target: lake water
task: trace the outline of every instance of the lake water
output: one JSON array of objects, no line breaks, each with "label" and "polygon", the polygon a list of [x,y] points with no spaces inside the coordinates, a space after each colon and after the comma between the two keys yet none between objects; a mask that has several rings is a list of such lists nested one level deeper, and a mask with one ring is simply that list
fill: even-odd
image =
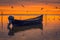
[{"label": "lake water", "polygon": [[[0,16],[0,40],[60,40],[60,15],[44,15],[43,18],[43,23],[42,21],[43,25],[43,30],[37,29],[31,29],[19,32],[15,33],[16,34],[12,37],[10,37],[7,35],[8,31],[7,27],[8,21],[8,16],[2,16],[4,17]],[[28,16],[14,16],[14,18],[19,20],[23,20],[36,17],[38,16],[30,16],[26,15]],[[3,24],[2,25],[2,23],[3,23]]]}]

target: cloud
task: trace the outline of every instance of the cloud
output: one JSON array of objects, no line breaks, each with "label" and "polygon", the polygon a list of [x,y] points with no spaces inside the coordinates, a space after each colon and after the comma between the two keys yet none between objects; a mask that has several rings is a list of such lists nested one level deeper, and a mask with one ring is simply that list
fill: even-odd
[{"label": "cloud", "polygon": [[0,0],[0,5],[10,5],[8,4],[13,5],[15,5],[23,2],[25,3],[29,2],[30,4],[31,2],[36,4],[37,3],[56,3],[60,4],[60,0]]},{"label": "cloud", "polygon": [[12,5],[17,3],[17,0],[0,0],[0,5],[7,5],[11,4]]}]

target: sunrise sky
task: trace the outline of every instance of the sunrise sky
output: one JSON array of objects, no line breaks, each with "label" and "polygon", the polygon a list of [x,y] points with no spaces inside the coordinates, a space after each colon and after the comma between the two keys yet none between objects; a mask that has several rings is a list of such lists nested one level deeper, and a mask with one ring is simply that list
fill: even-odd
[{"label": "sunrise sky", "polygon": [[0,0],[0,13],[3,12],[3,14],[60,14],[60,1],[58,0]]}]

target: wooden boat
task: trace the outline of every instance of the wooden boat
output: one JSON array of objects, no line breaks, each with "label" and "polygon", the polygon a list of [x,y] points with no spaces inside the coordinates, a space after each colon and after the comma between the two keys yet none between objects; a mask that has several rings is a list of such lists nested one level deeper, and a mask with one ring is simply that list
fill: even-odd
[{"label": "wooden boat", "polygon": [[[14,19],[14,17],[13,16],[9,16],[8,19],[9,20],[8,29],[10,30],[9,33],[14,33],[19,31],[23,31],[28,29],[35,28],[43,29],[43,24],[42,23],[43,19],[43,15],[41,15],[35,18],[24,20],[18,20]],[[10,24],[12,24],[12,29],[10,28]]]}]

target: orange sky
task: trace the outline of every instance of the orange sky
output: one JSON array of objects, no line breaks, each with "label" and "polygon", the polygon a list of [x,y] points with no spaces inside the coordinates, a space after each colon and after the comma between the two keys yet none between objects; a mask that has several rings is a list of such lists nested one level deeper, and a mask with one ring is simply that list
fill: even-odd
[{"label": "orange sky", "polygon": [[0,6],[0,12],[3,11],[3,14],[60,14],[60,5],[58,4],[49,4],[39,3],[41,4],[29,5],[31,4],[27,5],[21,5],[23,6],[19,5],[21,6],[17,5],[13,5],[13,7],[9,6]]}]

